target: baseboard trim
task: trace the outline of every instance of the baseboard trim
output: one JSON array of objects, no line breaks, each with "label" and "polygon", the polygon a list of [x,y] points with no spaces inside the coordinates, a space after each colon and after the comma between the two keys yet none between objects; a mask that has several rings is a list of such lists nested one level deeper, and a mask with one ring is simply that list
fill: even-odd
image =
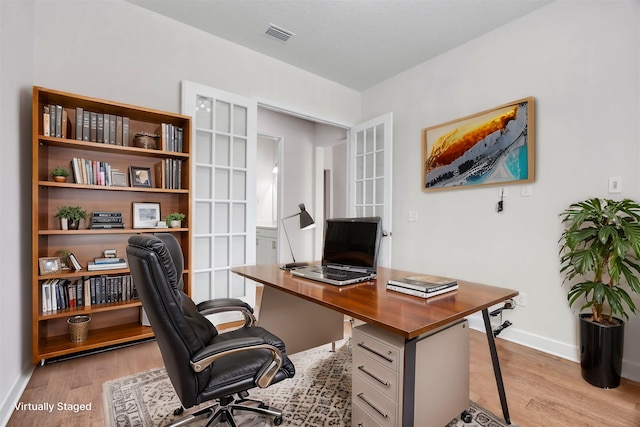
[{"label": "baseboard trim", "polygon": [[19,400],[27,386],[35,368],[35,365],[27,368],[26,371],[19,375],[15,382],[9,389],[4,400],[0,406],[0,414],[4,414],[2,419],[0,417],[0,425],[7,425],[10,418],[14,411]]},{"label": "baseboard trim", "polygon": [[[537,350],[575,362],[579,362],[579,354],[577,346],[571,345],[526,332],[517,328],[515,325],[504,330],[499,336],[500,339],[504,339]],[[470,327],[481,332],[485,332],[484,322],[480,313],[478,313],[468,317]]]},{"label": "baseboard trim", "polygon": [[[555,356],[578,363],[580,362],[579,350],[578,345],[574,346],[523,331],[515,326],[511,326],[500,333],[499,338],[512,342]],[[622,371],[622,376],[633,381],[640,382],[640,362],[627,360],[623,360]],[[467,317],[470,328],[485,333],[484,321],[480,312]]]}]

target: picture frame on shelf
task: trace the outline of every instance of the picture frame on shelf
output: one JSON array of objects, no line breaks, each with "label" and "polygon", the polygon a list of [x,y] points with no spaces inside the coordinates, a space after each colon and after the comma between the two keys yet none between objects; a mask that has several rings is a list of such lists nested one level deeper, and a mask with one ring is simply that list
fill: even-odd
[{"label": "picture frame on shelf", "polygon": [[127,177],[126,173],[114,170],[112,170],[111,177],[112,186],[126,187],[128,185],[127,182]]},{"label": "picture frame on shelf", "polygon": [[40,275],[57,274],[62,273],[62,265],[60,257],[40,257],[39,260],[39,265]]},{"label": "picture frame on shelf", "polygon": [[160,213],[160,203],[139,203],[133,202],[133,228],[157,228],[157,222],[161,220]]},{"label": "picture frame on shelf", "polygon": [[130,182],[132,187],[137,187],[152,188],[152,183],[151,168],[147,167],[130,166],[129,170],[130,174]]}]

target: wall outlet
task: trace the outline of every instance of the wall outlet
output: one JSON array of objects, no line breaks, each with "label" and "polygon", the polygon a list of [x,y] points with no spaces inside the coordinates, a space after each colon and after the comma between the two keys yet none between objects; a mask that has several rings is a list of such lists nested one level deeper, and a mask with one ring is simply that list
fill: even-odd
[{"label": "wall outlet", "polygon": [[528,302],[527,294],[523,292],[520,292],[519,295],[515,296],[513,299],[517,306],[524,307],[526,307]]}]

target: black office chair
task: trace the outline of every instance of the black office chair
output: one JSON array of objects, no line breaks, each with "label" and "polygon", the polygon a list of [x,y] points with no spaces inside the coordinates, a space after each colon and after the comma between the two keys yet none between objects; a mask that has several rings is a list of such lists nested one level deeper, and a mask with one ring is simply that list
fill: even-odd
[{"label": "black office chair", "polygon": [[[207,401],[216,400],[212,404],[171,425],[175,426],[190,423],[196,418],[207,417],[206,427],[222,421],[234,427],[233,412],[243,410],[274,416],[274,425],[282,424],[282,411],[248,398],[248,390],[257,387],[265,388],[284,379],[293,377],[296,370],[286,354],[284,342],[266,330],[254,325],[253,308],[239,299],[217,299],[196,304],[183,292],[183,257],[181,249],[175,237],[167,232],[154,235],[140,234],[129,238],[127,250],[128,261],[133,281],[159,345],[168,375],[182,404],[174,414],[180,414],[183,410]],[[244,327],[220,334],[205,315],[224,311],[240,311],[245,319]],[[218,411],[213,411],[219,403]]]}]

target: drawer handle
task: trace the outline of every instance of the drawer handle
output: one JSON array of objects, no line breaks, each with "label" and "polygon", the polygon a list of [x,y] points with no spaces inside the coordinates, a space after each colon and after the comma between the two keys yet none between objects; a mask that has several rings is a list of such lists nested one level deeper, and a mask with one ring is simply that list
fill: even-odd
[{"label": "drawer handle", "polygon": [[361,342],[356,345],[378,356],[391,363],[395,362],[394,361],[394,360],[388,357],[369,347],[364,344],[364,342]]},{"label": "drawer handle", "polygon": [[379,378],[375,375],[364,368],[364,365],[360,365],[362,366],[358,366],[358,369],[377,381],[383,385],[388,387],[391,384],[387,381],[385,381]]},{"label": "drawer handle", "polygon": [[384,418],[388,418],[388,416],[387,414],[383,412],[367,400],[363,395],[363,393],[359,393],[357,396],[369,406],[377,412]]}]

